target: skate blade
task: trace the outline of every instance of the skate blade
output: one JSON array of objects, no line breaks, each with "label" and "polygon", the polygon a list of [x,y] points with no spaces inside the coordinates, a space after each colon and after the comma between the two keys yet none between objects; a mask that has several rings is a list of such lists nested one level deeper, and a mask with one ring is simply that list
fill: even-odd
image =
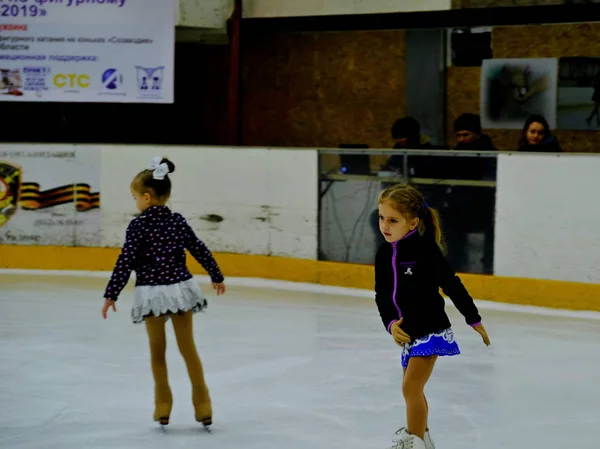
[{"label": "skate blade", "polygon": [[169,423],[169,417],[162,417],[158,419],[158,422],[162,430],[166,430],[167,427]]}]

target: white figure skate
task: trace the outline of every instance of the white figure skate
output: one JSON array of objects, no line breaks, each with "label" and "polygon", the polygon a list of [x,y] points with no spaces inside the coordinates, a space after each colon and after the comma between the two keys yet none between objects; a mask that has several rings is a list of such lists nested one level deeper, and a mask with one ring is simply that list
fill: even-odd
[{"label": "white figure skate", "polygon": [[427,429],[425,434],[425,438],[424,440],[426,449],[435,449],[435,444],[432,438],[431,437],[429,430]]},{"label": "white figure skate", "polygon": [[395,434],[401,437],[397,440],[393,440],[394,445],[389,449],[428,449],[424,441],[415,435],[409,434],[406,428],[400,428]]}]

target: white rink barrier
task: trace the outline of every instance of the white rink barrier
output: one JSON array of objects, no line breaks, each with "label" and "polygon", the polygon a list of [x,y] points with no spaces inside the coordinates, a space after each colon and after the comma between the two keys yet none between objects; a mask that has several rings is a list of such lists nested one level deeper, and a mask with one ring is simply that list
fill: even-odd
[{"label": "white rink barrier", "polygon": [[[10,220],[0,227],[0,244],[119,247],[124,241],[125,229],[137,212],[130,191],[130,184],[134,176],[148,165],[154,156],[167,156],[177,167],[171,177],[173,188],[169,206],[175,211],[181,213],[212,251],[243,254],[281,256],[313,260],[317,258],[318,157],[316,150],[289,150],[257,148],[103,145],[67,145],[9,144],[0,146],[0,172],[15,179],[13,171],[18,167],[21,173],[21,206]],[[100,208],[93,208],[94,200],[89,199],[99,193]],[[56,203],[57,196],[64,201]]]},{"label": "white rink barrier", "polygon": [[597,198],[600,187],[600,155],[562,154],[512,154],[500,154],[498,160],[495,241],[494,274],[498,276],[593,283],[600,283],[600,211]]},{"label": "white rink barrier", "polygon": [[[318,149],[224,147],[35,144],[1,144],[0,149],[0,215],[0,245],[88,247],[121,247],[126,227],[136,212],[130,189],[130,180],[156,156],[168,156],[177,166],[172,176],[173,190],[169,206],[186,217],[192,227],[214,252],[250,255],[276,256],[315,261],[318,257],[319,173]],[[600,155],[500,153],[498,157],[497,193],[495,227],[495,275],[502,277],[579,282],[589,284],[600,284],[600,235],[597,231],[600,215],[595,196],[599,187]],[[21,207],[11,210],[17,191],[21,193]],[[17,267],[7,262],[4,267]],[[531,296],[535,291],[522,293]]]}]

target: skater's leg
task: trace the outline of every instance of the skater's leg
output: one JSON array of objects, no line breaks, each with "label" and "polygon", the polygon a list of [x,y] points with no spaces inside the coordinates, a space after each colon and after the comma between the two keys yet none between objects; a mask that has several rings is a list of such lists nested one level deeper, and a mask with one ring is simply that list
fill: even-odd
[{"label": "skater's leg", "polygon": [[186,364],[188,372],[192,385],[204,388],[206,389],[203,367],[195,345],[193,333],[193,327],[192,310],[187,312],[178,314],[172,316],[173,325],[178,346]]},{"label": "skater's leg", "polygon": [[424,388],[431,375],[438,356],[430,356],[428,357],[412,357],[409,361],[407,370],[403,380],[403,394],[406,402],[407,410],[407,422],[409,434],[415,435],[424,440],[427,426],[428,405],[424,393]]},{"label": "skater's leg", "polygon": [[[426,415],[426,423],[425,421],[426,427],[426,432],[428,429],[428,414],[429,410],[428,403],[426,397],[426,396],[423,392],[423,397],[425,402],[425,406],[427,414]],[[403,372],[404,378],[406,375],[406,368]]]},{"label": "skater's leg", "polygon": [[172,395],[168,380],[168,374],[166,362],[166,350],[165,317],[147,316],[144,320],[149,338],[151,359],[151,364],[155,385],[155,407],[154,420],[159,421],[164,424],[168,423],[172,407]]},{"label": "skater's leg", "polygon": [[173,324],[179,349],[185,361],[192,386],[192,400],[195,410],[196,420],[207,425],[211,424],[212,420],[212,411],[210,398],[208,389],[205,382],[203,367],[195,345],[193,334],[193,319],[192,310],[184,313],[173,315]]}]

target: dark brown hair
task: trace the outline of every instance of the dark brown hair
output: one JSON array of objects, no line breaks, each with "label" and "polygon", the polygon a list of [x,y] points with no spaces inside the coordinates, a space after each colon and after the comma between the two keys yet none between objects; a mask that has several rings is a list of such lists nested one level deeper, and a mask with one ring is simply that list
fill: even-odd
[{"label": "dark brown hair", "polygon": [[519,142],[521,145],[527,142],[527,133],[532,123],[540,123],[544,128],[544,133],[543,137],[542,142],[552,135],[552,133],[548,122],[545,117],[539,114],[531,114],[526,120],[522,129],[521,138]]},{"label": "dark brown hair", "polygon": [[[169,199],[171,192],[171,181],[168,175],[165,175],[164,179],[153,179],[153,169],[145,169],[137,174],[134,178],[131,185],[133,190],[141,194],[148,193],[154,198],[160,201],[166,201]],[[172,174],[175,170],[175,165],[169,160],[163,157],[160,163],[166,163],[168,167],[168,172]]]},{"label": "dark brown hair", "polygon": [[447,252],[441,226],[441,220],[438,212],[427,205],[421,193],[415,188],[406,184],[397,184],[389,187],[380,193],[378,200],[378,204],[387,204],[408,219],[419,218],[418,228],[420,235],[428,235],[432,237],[440,248],[443,253]]}]

